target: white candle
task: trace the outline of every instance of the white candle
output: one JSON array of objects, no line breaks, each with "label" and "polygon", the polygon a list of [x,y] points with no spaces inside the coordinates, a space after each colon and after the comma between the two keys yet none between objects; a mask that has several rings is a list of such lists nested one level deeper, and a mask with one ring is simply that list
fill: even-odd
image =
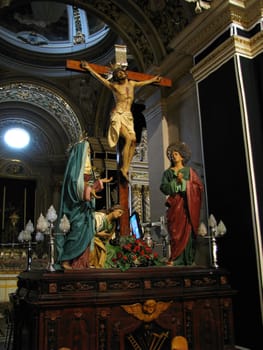
[{"label": "white candle", "polygon": [[27,202],[26,204],[27,198],[27,188],[24,188],[24,228],[26,224],[26,216]]},{"label": "white candle", "polygon": [[3,198],[2,213],[2,230],[4,230],[5,222],[5,209],[6,193],[6,186],[4,186],[3,189]]}]

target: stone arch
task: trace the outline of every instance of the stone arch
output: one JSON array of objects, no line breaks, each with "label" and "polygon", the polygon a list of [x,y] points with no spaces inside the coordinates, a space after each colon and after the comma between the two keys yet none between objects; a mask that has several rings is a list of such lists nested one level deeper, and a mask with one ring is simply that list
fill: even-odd
[{"label": "stone arch", "polygon": [[[25,82],[23,81],[19,82],[17,81],[13,82],[2,83],[0,86],[0,107],[6,104],[14,103],[20,105],[25,104],[32,109],[36,108],[42,112],[38,113],[42,115],[42,117],[47,119],[51,118],[54,120],[49,120],[50,127],[52,128],[53,121],[58,124],[60,128],[67,137],[66,142],[70,143],[77,141],[82,131],[82,128],[78,117],[73,107],[63,95],[59,91],[55,90],[50,87],[42,85],[38,82]],[[5,123],[3,119],[1,123]]]}]

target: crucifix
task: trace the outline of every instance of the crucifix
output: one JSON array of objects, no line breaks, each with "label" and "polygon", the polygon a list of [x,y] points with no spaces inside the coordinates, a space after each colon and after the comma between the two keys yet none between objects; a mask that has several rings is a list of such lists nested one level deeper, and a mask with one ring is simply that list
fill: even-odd
[{"label": "crucifix", "polygon": [[[126,70],[127,65],[128,67],[126,56],[126,45],[115,45],[115,57],[116,62],[114,66],[123,68],[127,74],[127,78],[137,81],[144,81],[153,78],[153,75],[132,71]],[[66,68],[70,70],[80,71],[78,72],[84,71],[82,72],[88,71],[82,67],[81,61],[77,60],[66,60]],[[89,66],[94,69],[97,73],[103,75],[108,76],[108,80],[109,79],[112,68],[110,67],[89,63]],[[161,77],[160,81],[153,83],[160,86],[168,87],[172,87],[172,82],[170,78]]]},{"label": "crucifix", "polygon": [[133,118],[131,110],[134,98],[134,92],[135,88],[147,85],[154,84],[162,86],[171,86],[171,80],[166,78],[131,71],[127,71],[126,45],[115,45],[116,61],[115,65],[111,68],[89,63],[85,61],[67,60],[67,68],[72,70],[83,71],[88,71],[105,86],[112,91],[115,101],[115,106],[110,115],[110,125],[108,131],[108,143],[110,147],[120,146],[119,140],[120,136],[124,140],[124,144],[121,150],[117,149],[117,159],[119,159],[118,168],[120,170],[119,185],[119,202],[126,210],[126,215],[122,215],[121,220],[121,234],[128,234],[129,226],[128,195],[129,171],[130,164],[134,155],[136,144],[136,137],[134,129]]}]

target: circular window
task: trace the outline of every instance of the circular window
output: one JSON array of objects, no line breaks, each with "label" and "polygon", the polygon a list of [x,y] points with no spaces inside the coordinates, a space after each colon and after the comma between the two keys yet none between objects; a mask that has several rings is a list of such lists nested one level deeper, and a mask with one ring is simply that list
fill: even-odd
[{"label": "circular window", "polygon": [[5,141],[8,146],[13,148],[20,149],[24,148],[28,145],[30,141],[30,137],[29,133],[25,130],[21,128],[12,128],[5,132],[4,139]]}]

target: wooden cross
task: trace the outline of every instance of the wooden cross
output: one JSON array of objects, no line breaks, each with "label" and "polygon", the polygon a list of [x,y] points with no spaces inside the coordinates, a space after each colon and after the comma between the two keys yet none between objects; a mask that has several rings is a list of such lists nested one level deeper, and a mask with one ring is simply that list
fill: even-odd
[{"label": "wooden cross", "polygon": [[[126,70],[127,76],[128,74],[128,79],[139,81],[147,80],[154,77],[153,75],[146,74],[132,71]],[[70,70],[71,70],[87,72],[87,70],[83,69],[81,66],[81,62],[77,60],[67,60],[66,63],[66,68]],[[110,73],[110,68],[105,66],[97,65],[98,64],[89,63],[89,64],[96,72],[100,74],[107,75]],[[162,77],[160,82],[154,84],[167,87],[171,87],[172,86],[172,82],[170,79]]]},{"label": "wooden cross", "polygon": [[[129,219],[128,196],[129,192],[128,185],[127,181],[123,181],[119,176],[118,182],[119,186],[119,204],[127,210],[125,212],[120,219],[120,234],[125,235],[129,234]],[[155,76],[147,74],[126,70],[127,64],[126,59],[126,53],[127,52],[123,53],[123,46],[120,48],[119,57],[121,61],[121,65],[122,67],[126,66],[125,68],[124,68],[127,74],[128,79],[137,81],[141,81],[150,79]],[[75,60],[66,60],[66,68],[70,70],[74,70],[80,72],[82,71],[86,73],[88,71],[81,67],[81,61]],[[111,71],[110,67],[103,66],[91,63],[88,64],[98,73],[104,75],[110,75]],[[167,78],[161,77],[160,82],[153,84],[168,87],[172,87],[172,81]],[[117,57],[117,53],[118,47],[117,49],[115,44],[116,59]],[[120,63],[116,60],[119,65]]]}]

